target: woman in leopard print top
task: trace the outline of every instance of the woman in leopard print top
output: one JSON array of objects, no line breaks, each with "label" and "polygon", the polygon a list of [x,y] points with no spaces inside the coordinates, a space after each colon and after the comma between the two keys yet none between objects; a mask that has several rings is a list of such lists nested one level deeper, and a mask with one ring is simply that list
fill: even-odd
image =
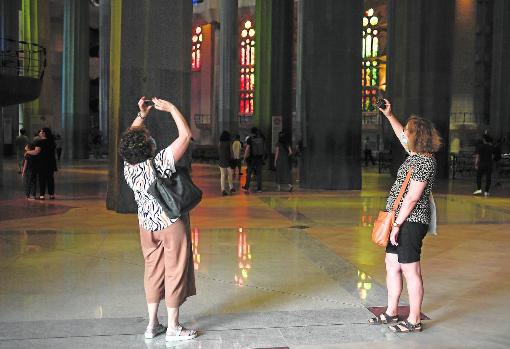
[{"label": "woman in leopard print top", "polygon": [[402,290],[402,274],[406,281],[409,296],[410,312],[407,319],[391,326],[390,330],[397,332],[413,332],[422,330],[420,319],[421,307],[424,292],[421,271],[420,260],[422,241],[427,232],[431,217],[431,209],[429,199],[434,182],[437,164],[433,154],[438,151],[441,145],[441,139],[437,131],[430,121],[416,116],[411,116],[404,128],[393,114],[389,101],[385,100],[385,107],[379,110],[385,115],[409,156],[399,168],[396,179],[390,191],[386,206],[387,211],[391,210],[406,177],[408,173],[412,170],[409,183],[402,198],[396,209],[395,220],[386,249],[386,255],[385,259],[387,274],[388,305],[385,312],[369,320],[369,324],[382,324],[398,322],[397,309],[399,300]]}]

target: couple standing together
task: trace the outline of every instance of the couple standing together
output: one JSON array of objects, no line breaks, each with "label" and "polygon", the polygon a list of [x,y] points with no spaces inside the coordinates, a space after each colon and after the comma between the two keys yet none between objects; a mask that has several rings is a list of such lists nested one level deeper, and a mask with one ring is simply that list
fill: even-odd
[{"label": "couple standing together", "polygon": [[[162,177],[167,171],[175,172],[175,164],[186,152],[192,137],[191,130],[184,117],[172,103],[158,98],[152,98],[154,106],[147,106],[143,97],[138,101],[139,111],[131,126],[123,135],[120,142],[120,154],[124,161],[124,176],[134,195],[137,203],[141,246],[145,262],[144,283],[149,319],[145,337],[149,339],[166,332],[166,341],[181,341],[196,338],[197,331],[184,328],[179,322],[179,308],[187,298],[196,294],[191,243],[187,216],[170,220],[158,203],[148,192],[149,186],[157,179],[150,161],[154,158],[156,169]],[[423,297],[423,283],[421,275],[420,260],[422,241],[427,232],[431,213],[429,199],[436,171],[436,163],[433,153],[437,152],[441,144],[440,136],[430,121],[412,115],[404,128],[392,113],[391,105],[387,100],[384,109],[380,109],[388,119],[394,131],[409,155],[399,169],[397,178],[391,189],[387,202],[387,210],[391,209],[408,171],[413,168],[412,176],[403,198],[396,211],[395,222],[386,251],[388,306],[384,313],[369,320],[372,325],[395,324],[389,328],[395,332],[413,332],[422,330],[420,316]],[[156,154],[156,145],[144,123],[152,108],[170,113],[178,129],[178,137],[167,147]],[[405,321],[398,322],[397,308],[402,289],[403,277],[407,282],[410,305],[410,315]],[[160,324],[157,316],[159,302],[165,298],[168,315],[168,328]]]}]

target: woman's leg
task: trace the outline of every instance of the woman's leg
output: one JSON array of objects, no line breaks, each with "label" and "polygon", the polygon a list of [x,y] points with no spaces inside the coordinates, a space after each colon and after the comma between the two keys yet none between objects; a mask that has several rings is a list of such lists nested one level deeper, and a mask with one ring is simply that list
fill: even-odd
[{"label": "woman's leg", "polygon": [[144,286],[146,297],[149,319],[148,329],[152,328],[158,324],[159,322],[157,315],[159,303],[163,297],[164,291],[164,250],[163,245],[159,240],[158,232],[153,233],[140,228],[140,236],[142,251],[145,263],[144,278]]},{"label": "woman's leg", "polygon": [[47,180],[48,188],[48,194],[52,197],[54,196],[55,192],[54,173],[55,172],[52,171],[48,172]]},{"label": "woman's leg", "polygon": [[[189,280],[190,274],[187,268],[193,268],[192,259],[190,255],[191,252],[189,246],[188,236],[186,232],[186,224],[180,219],[169,227],[161,231],[165,253],[164,261],[165,263],[165,299],[167,307],[168,317],[168,326],[167,335],[175,335],[179,324],[179,308],[186,298],[194,294],[194,287],[191,286],[193,280]],[[191,335],[195,331],[185,329],[181,332],[181,336],[186,336]]]},{"label": "woman's leg", "polygon": [[153,328],[159,324],[159,321],[157,315],[158,311],[159,303],[149,303],[147,304],[149,319],[149,323],[147,327],[149,329]]},{"label": "woman's leg", "polygon": [[420,262],[400,264],[406,281],[409,297],[410,311],[408,319],[412,324],[416,324],[420,322],[421,307],[423,299],[424,290],[423,285]]},{"label": "woman's leg", "polygon": [[224,192],[225,190],[226,172],[226,168],[220,167],[220,175],[221,173],[220,181],[221,191]]},{"label": "woman's leg", "polygon": [[488,167],[486,170],[486,179],[485,192],[490,192],[490,190],[492,179],[492,167]]},{"label": "woman's leg", "polygon": [[388,295],[388,304],[386,312],[389,315],[393,316],[397,314],[398,308],[399,299],[402,291],[402,272],[401,265],[398,261],[398,255],[391,253],[386,253],[385,261],[387,274],[386,279]]},{"label": "woman's leg", "polygon": [[40,169],[38,172],[38,176],[40,192],[40,196],[43,198],[46,192],[47,176],[46,170],[44,169]]},{"label": "woman's leg", "polygon": [[229,188],[230,190],[234,189],[233,182],[233,169],[229,167],[227,169],[227,173]]}]

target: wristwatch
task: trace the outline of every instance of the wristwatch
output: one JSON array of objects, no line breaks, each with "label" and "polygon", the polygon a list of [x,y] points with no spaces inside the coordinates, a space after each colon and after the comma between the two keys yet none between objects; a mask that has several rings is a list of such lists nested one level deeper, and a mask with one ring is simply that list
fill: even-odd
[{"label": "wristwatch", "polygon": [[398,222],[393,222],[392,226],[393,224],[393,227],[400,227],[400,224],[396,223]]}]

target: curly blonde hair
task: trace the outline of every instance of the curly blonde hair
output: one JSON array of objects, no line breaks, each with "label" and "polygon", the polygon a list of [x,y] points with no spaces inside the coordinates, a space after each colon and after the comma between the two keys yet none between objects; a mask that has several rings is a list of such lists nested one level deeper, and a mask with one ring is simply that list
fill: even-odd
[{"label": "curly blonde hair", "polygon": [[409,133],[409,146],[410,150],[419,153],[435,153],[442,147],[442,139],[439,133],[430,120],[422,118],[416,115],[411,115],[407,122],[407,129]]}]

